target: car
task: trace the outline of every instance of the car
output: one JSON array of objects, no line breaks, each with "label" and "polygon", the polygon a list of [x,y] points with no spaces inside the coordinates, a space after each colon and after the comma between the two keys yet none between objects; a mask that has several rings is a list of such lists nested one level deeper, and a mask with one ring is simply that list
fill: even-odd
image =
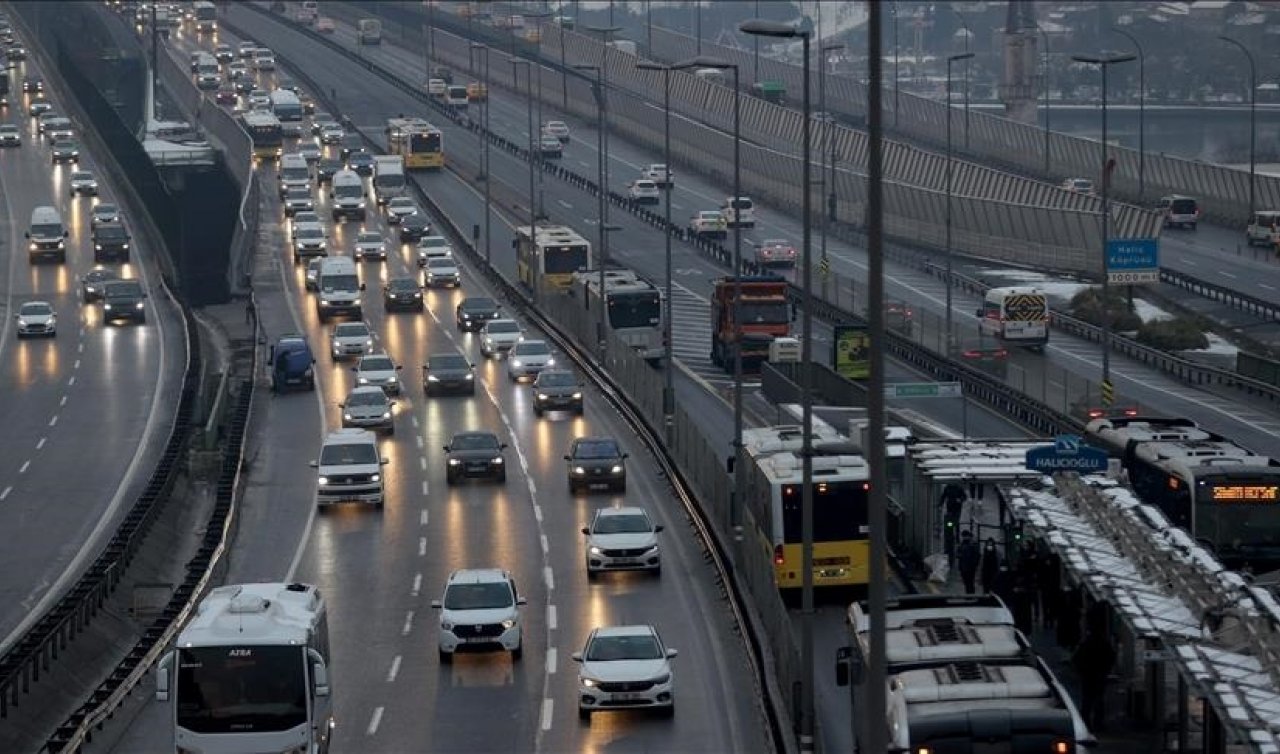
[{"label": "car", "polygon": [[269,349],[267,359],[271,376],[271,393],[279,394],[293,387],[309,391],[315,391],[314,355],[305,336],[298,333],[284,333],[279,336]]},{"label": "car", "polygon": [[673,184],[674,173],[664,164],[655,163],[647,165],[641,172],[641,177],[652,181],[661,188],[667,188]]},{"label": "car", "polygon": [[628,186],[628,197],[634,202],[638,204],[658,204],[661,197],[661,191],[657,184],[648,179],[641,178],[632,181]]},{"label": "car", "polygon": [[254,89],[250,91],[248,98],[248,105],[251,110],[268,109],[272,106],[269,93],[261,89]]},{"label": "car", "polygon": [[295,264],[305,258],[318,256],[323,257],[328,255],[327,246],[327,236],[322,228],[312,225],[301,226],[296,223],[293,232],[293,253]]},{"label": "car", "polygon": [[27,59],[28,55],[26,48],[24,46],[17,44],[12,44],[6,50],[6,57],[11,61],[23,61]]},{"label": "car", "polygon": [[526,340],[522,339],[510,348],[507,368],[509,379],[514,382],[518,382],[527,377],[536,377],[542,370],[554,366],[556,362],[548,344],[542,340]]},{"label": "car", "polygon": [[488,90],[485,84],[478,82],[471,82],[466,85],[467,89],[467,99],[471,102],[476,102],[487,101],[488,97]]},{"label": "car", "polygon": [[955,345],[955,352],[963,363],[992,375],[1003,381],[1007,375],[1009,353],[1006,348],[985,338],[963,339]]},{"label": "car", "polygon": [[436,354],[429,357],[422,374],[424,393],[427,397],[437,394],[454,392],[470,395],[475,395],[475,383],[474,366],[461,354],[449,353],[447,354]]},{"label": "car", "polygon": [[298,95],[304,114],[309,115],[314,114],[316,110],[316,105],[314,100],[304,92],[299,92]]},{"label": "car", "polygon": [[363,139],[358,133],[346,133],[340,140],[340,155],[342,159],[347,160],[353,155],[367,152]]},{"label": "car", "polygon": [[329,145],[334,145],[338,144],[346,133],[344,128],[335,122],[329,122],[322,125],[319,135],[322,144]]},{"label": "car", "polygon": [[379,231],[360,231],[357,236],[353,249],[353,256],[356,261],[366,261],[370,259],[385,261],[387,257],[385,240]]},{"label": "car", "polygon": [[305,227],[314,227],[323,231],[324,226],[320,219],[319,215],[313,211],[303,211],[295,214],[291,224],[291,241],[292,239],[292,234]]},{"label": "car", "polygon": [[722,204],[721,213],[725,217],[727,226],[731,228],[754,228],[755,224],[754,209],[754,203],[749,197],[743,196],[727,197]]},{"label": "car", "polygon": [[795,267],[798,253],[794,244],[784,239],[766,239],[755,244],[756,265],[763,267]]},{"label": "car", "polygon": [[400,310],[424,311],[425,307],[421,287],[416,278],[407,276],[398,276],[389,279],[383,287],[383,294],[384,310],[388,312]]},{"label": "car", "polygon": [[585,554],[587,577],[592,581],[599,572],[618,570],[647,570],[659,575],[661,569],[661,558],[657,535],[664,527],[660,525],[655,525],[645,510],[639,507],[597,508],[590,525],[580,530],[586,535]]},{"label": "car", "polygon": [[455,313],[455,322],[458,330],[465,332],[472,332],[482,329],[486,323],[498,318],[501,313],[499,305],[494,299],[487,297],[467,297],[456,306]]},{"label": "car", "polygon": [[354,388],[339,407],[342,411],[342,428],[358,428],[394,434],[393,408],[395,403],[384,390],[376,386],[361,385]]},{"label": "car", "polygon": [[1196,199],[1188,196],[1176,195],[1161,197],[1157,207],[1163,218],[1163,227],[1168,228],[1176,227],[1196,230],[1200,213],[1200,209]]},{"label": "car", "polygon": [[581,437],[574,440],[564,458],[567,464],[567,474],[569,490],[572,495],[580,490],[584,491],[593,486],[603,485],[612,490],[626,492],[626,472],[625,461],[628,457],[616,440],[610,437]]},{"label": "car", "polygon": [[358,152],[350,155],[347,163],[348,167],[358,175],[362,177],[368,177],[373,175],[375,162],[374,156],[366,152]]},{"label": "car", "polygon": [[572,372],[565,370],[548,369],[541,371],[532,383],[533,409],[536,416],[543,416],[547,410],[567,410],[580,416],[584,413],[583,386]]},{"label": "car", "polygon": [[238,94],[233,85],[224,85],[218,89],[215,95],[215,103],[221,105],[235,105],[238,101]]},{"label": "car", "polygon": [[229,80],[234,82],[249,77],[249,72],[248,68],[244,63],[238,62],[234,62],[227,66],[226,72]]},{"label": "car", "polygon": [[450,258],[454,255],[452,246],[444,236],[429,235],[419,239],[417,246],[417,262],[419,267],[425,267],[430,259],[443,257]]},{"label": "car", "polygon": [[9,123],[0,124],[0,147],[17,147],[22,145],[21,129],[17,125]]},{"label": "car", "polygon": [[391,395],[398,395],[401,391],[400,382],[398,372],[403,367],[395,364],[386,353],[365,355],[359,358],[353,370],[358,385],[369,385],[379,387]]},{"label": "car", "polygon": [[506,482],[506,465],[503,451],[507,446],[499,441],[498,437],[491,432],[474,431],[455,433],[449,443],[443,447],[446,454],[446,483],[452,485],[465,478],[486,478],[501,484]]},{"label": "car", "polygon": [[337,361],[347,357],[360,357],[372,352],[374,345],[374,334],[370,327],[365,322],[342,322],[335,326],[332,334],[330,354],[333,360]]},{"label": "car", "polygon": [[666,715],[674,714],[673,675],[669,660],[677,656],[677,650],[665,647],[656,629],[649,625],[597,627],[590,633],[583,650],[572,654],[572,659],[580,665],[578,676],[578,709],[580,719],[589,720],[593,712],[606,709],[629,708],[653,708]]},{"label": "car", "polygon": [[93,257],[95,263],[110,261],[117,261],[128,263],[130,259],[130,245],[131,237],[123,225],[118,223],[101,223],[92,229]]},{"label": "car", "polygon": [[290,188],[286,190],[284,201],[284,210],[286,217],[294,217],[298,211],[314,211],[315,205],[312,193],[308,188]]},{"label": "car", "polygon": [[258,71],[271,71],[275,70],[276,66],[274,55],[270,51],[260,48],[255,54],[252,61],[253,68]]},{"label": "car", "polygon": [[91,229],[102,223],[116,223],[122,221],[122,217],[117,205],[110,203],[98,203],[92,209],[90,215],[90,221]]},{"label": "car", "polygon": [[61,140],[54,143],[51,153],[51,164],[74,163],[79,163],[79,145],[76,141],[70,140]]},{"label": "car", "polygon": [[242,41],[238,47],[238,56],[242,59],[248,59],[253,57],[257,50],[257,45],[255,42],[247,41]]},{"label": "car", "polygon": [[30,301],[22,304],[14,316],[16,321],[16,333],[18,338],[33,337],[56,337],[57,316],[55,311],[50,303],[43,301]]},{"label": "car", "polygon": [[544,134],[540,137],[539,144],[539,151],[542,157],[546,158],[557,159],[561,158],[563,154],[563,145],[561,141],[553,135],[548,134]]},{"label": "car", "polygon": [[436,78],[429,78],[424,85],[424,87],[430,97],[444,97],[447,91],[448,84],[442,79]]},{"label": "car", "polygon": [[91,303],[103,299],[105,283],[121,279],[119,274],[109,268],[94,268],[80,278],[80,290],[81,298],[84,303]]},{"label": "car", "polygon": [[429,222],[424,214],[419,213],[405,217],[399,224],[399,238],[402,243],[416,242],[425,236],[430,232],[431,227]]},{"label": "car", "polygon": [[74,140],[74,130],[70,119],[60,116],[46,117],[53,114],[48,114],[40,117],[40,132],[44,135],[47,142],[53,144],[60,140]]},{"label": "car", "polygon": [[443,287],[460,287],[460,271],[456,262],[451,258],[437,258],[429,261],[424,273],[426,287],[430,288]]},{"label": "car", "polygon": [[407,197],[393,197],[386,203],[385,208],[388,223],[397,224],[406,216],[419,213],[419,209],[416,203],[411,199]]},{"label": "car", "polygon": [[324,129],[332,126],[341,128],[335,119],[331,114],[323,112],[313,114],[311,126],[311,135],[316,136],[321,135]]},{"label": "car", "polygon": [[326,257],[316,257],[309,261],[306,269],[304,281],[304,288],[309,291],[318,291],[318,280],[320,268]]},{"label": "car", "polygon": [[513,660],[519,660],[522,655],[522,628],[519,607],[526,604],[525,598],[519,595],[513,578],[507,571],[491,568],[481,569],[459,569],[450,574],[441,600],[432,600],[431,607],[440,611],[438,639],[438,655],[441,663],[450,663],[455,652],[483,649],[495,649],[509,651]]},{"label": "car", "polygon": [[248,95],[256,89],[256,86],[252,79],[246,78],[243,78],[234,80],[234,88],[238,95]]},{"label": "car", "polygon": [[335,31],[335,26],[334,22],[331,18],[322,16],[316,18],[315,25],[315,32],[323,34],[333,34]]},{"label": "car", "polygon": [[224,64],[232,63],[235,58],[235,52],[229,44],[221,43],[216,45],[213,53],[215,58],[219,63]]},{"label": "car", "polygon": [[316,170],[316,179],[318,184],[322,184],[331,183],[334,174],[343,169],[343,164],[340,160],[322,157],[317,163]]},{"label": "car", "polygon": [[523,340],[523,332],[518,323],[512,319],[492,319],[482,327],[480,335],[480,346],[481,354],[486,357],[500,356],[509,352],[515,345]]},{"label": "car", "polygon": [[30,117],[37,117],[44,113],[51,112],[53,108],[52,102],[42,97],[35,97],[30,100],[28,107],[28,113]]},{"label": "car", "polygon": [[718,210],[703,210],[697,212],[688,222],[689,233],[696,238],[717,238],[722,239],[727,237],[727,222],[722,212]]},{"label": "car", "polygon": [[553,136],[563,143],[570,142],[570,131],[569,127],[564,121],[553,120],[548,122],[542,127],[542,131]]},{"label": "car", "polygon": [[125,320],[140,324],[146,321],[145,300],[147,296],[139,280],[134,279],[123,279],[103,283],[103,315],[106,322]]},{"label": "car", "polygon": [[1067,178],[1062,182],[1061,187],[1065,190],[1077,193],[1093,194],[1094,190],[1094,184],[1092,180],[1083,178]]},{"label": "car", "polygon": [[894,330],[910,337],[914,330],[914,315],[913,310],[907,303],[900,301],[886,301],[883,308],[885,328]]},{"label": "car", "polygon": [[44,83],[41,77],[36,75],[28,75],[23,77],[22,88],[23,93],[43,94],[44,88]]},{"label": "car", "polygon": [[320,146],[313,142],[307,141],[298,144],[297,152],[301,155],[308,164],[313,163],[318,163],[323,157],[323,151]]}]

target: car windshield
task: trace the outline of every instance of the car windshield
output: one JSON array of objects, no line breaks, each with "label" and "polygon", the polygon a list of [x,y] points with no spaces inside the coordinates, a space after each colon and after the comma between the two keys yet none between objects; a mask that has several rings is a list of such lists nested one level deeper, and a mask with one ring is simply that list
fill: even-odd
[{"label": "car windshield", "polygon": [[763,245],[767,247],[786,247],[790,245],[788,241],[781,239],[770,239],[764,241]]},{"label": "car windshield", "polygon": [[358,153],[351,156],[350,161],[351,165],[364,165],[373,163],[373,156],[363,153]]},{"label": "car windshield", "polygon": [[85,171],[77,171],[72,173],[71,180],[74,181],[89,181],[94,179],[92,173]]},{"label": "car windshield", "polygon": [[476,610],[505,608],[513,605],[513,597],[510,587],[504,582],[491,582],[493,583],[455,584],[447,588],[444,600],[444,608],[452,610]]},{"label": "car windshield", "polygon": [[106,293],[109,298],[135,298],[142,296],[142,290],[139,284],[131,282],[117,282],[107,287]]},{"label": "car windshield", "polygon": [[50,305],[46,303],[26,303],[21,307],[20,314],[30,316],[47,315],[52,313],[52,309]]},{"label": "car windshield", "polygon": [[358,243],[382,243],[382,238],[380,234],[370,232],[368,233],[360,233],[358,237]]},{"label": "car windshield", "polygon": [[354,392],[347,398],[347,406],[381,406],[386,404],[387,400],[385,392],[380,388],[376,388],[371,390],[365,391]]},{"label": "car windshield", "polygon": [[497,320],[489,323],[485,329],[487,333],[494,334],[512,334],[521,332],[519,326],[515,321],[507,320]]},{"label": "car windshield", "polygon": [[351,443],[349,444],[330,444],[323,447],[321,452],[320,465],[325,466],[354,465],[371,465],[378,464],[376,448],[372,443]]},{"label": "car windshield", "polygon": [[100,282],[117,279],[119,277],[113,271],[104,269],[98,269],[91,271],[84,276],[84,281],[90,283]]},{"label": "car windshield", "polygon": [[287,195],[287,199],[292,200],[305,200],[310,198],[310,194],[309,189],[299,188],[288,189]]},{"label": "car windshield", "polygon": [[428,268],[432,269],[449,270],[453,270],[457,268],[451,259],[445,258],[430,259],[428,263]]},{"label": "car windshield", "polygon": [[343,323],[336,326],[334,333],[334,337],[367,337],[369,334],[368,328],[362,323]]},{"label": "car windshield", "polygon": [[19,133],[19,130],[17,126],[12,124],[0,124],[0,132],[7,133]]},{"label": "car windshield", "polygon": [[463,310],[473,312],[478,311],[485,312],[494,310],[498,307],[496,303],[493,299],[487,298],[468,298],[462,302],[461,306]]},{"label": "car windshield", "polygon": [[620,636],[598,637],[592,641],[586,654],[586,659],[590,661],[617,661],[662,659],[662,652],[656,638],[651,635],[638,635],[634,636]]},{"label": "car windshield", "polygon": [[389,371],[394,370],[394,363],[387,357],[383,356],[365,357],[360,364],[360,371]]},{"label": "car windshield", "polygon": [[392,198],[389,203],[389,207],[392,209],[412,209],[416,207],[411,200],[403,198]]},{"label": "car windshield", "polygon": [[498,449],[499,445],[496,436],[489,434],[462,434],[454,436],[450,446],[453,451],[469,450]]},{"label": "car windshield", "polygon": [[605,459],[618,458],[620,455],[617,444],[611,440],[600,440],[598,441],[582,441],[576,444],[573,455],[576,459]]},{"label": "car windshield", "polygon": [[577,382],[576,378],[573,374],[566,372],[543,372],[536,381],[537,387],[577,387]]},{"label": "car windshield", "polygon": [[550,355],[550,351],[546,344],[540,341],[529,341],[524,343],[518,344],[515,348],[516,355],[525,356]]},{"label": "car windshield", "polygon": [[461,356],[453,355],[431,357],[429,365],[429,370],[465,370],[469,369],[469,363]]},{"label": "car windshield", "polygon": [[305,227],[295,231],[295,235],[299,238],[303,238],[310,239],[322,237],[323,233],[319,228]]},{"label": "car windshield", "polygon": [[437,236],[431,236],[420,239],[419,246],[421,248],[446,248],[449,246],[447,239]]},{"label": "car windshield", "polygon": [[652,531],[652,527],[646,515],[637,513],[638,514],[621,514],[602,516],[598,516],[593,532],[599,534],[636,533]]}]

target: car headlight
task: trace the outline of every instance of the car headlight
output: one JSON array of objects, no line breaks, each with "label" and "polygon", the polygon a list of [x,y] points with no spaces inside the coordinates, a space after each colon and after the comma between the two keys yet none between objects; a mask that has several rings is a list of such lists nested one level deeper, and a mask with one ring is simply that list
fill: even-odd
[{"label": "car headlight", "polygon": [[94,249],[98,251],[101,251],[102,247],[100,244],[95,243],[94,245]]},{"label": "car headlight", "polygon": [[489,337],[485,337],[484,339],[484,343],[486,346],[490,346],[494,345],[494,341],[490,338]]},{"label": "car headlight", "polygon": [[540,400],[545,400],[548,398],[547,394],[543,393],[538,393],[536,397]]},{"label": "car headlight", "polygon": [[322,486],[326,486],[329,482],[328,478],[324,476],[320,476],[318,479],[318,485]]},{"label": "car headlight", "polygon": [[659,547],[658,543],[654,543],[645,550],[646,553],[658,551]]},{"label": "car headlight", "polygon": [[459,459],[453,458],[448,458],[448,465],[453,466],[459,465],[460,463]]},{"label": "car headlight", "polygon": [[510,629],[515,626],[516,622],[514,619],[505,619],[501,624],[504,629]]},{"label": "car headlight", "polygon": [[611,469],[611,473],[618,474],[623,472],[623,466],[619,464],[620,465],[614,465]]},{"label": "car headlight", "polygon": [[343,416],[344,419],[349,421],[352,419],[352,415],[349,413],[344,413]]},{"label": "car headlight", "polygon": [[454,624],[448,620],[442,619],[440,625],[443,630],[451,630]]},{"label": "car headlight", "polygon": [[21,318],[17,320],[19,327],[26,327],[28,323],[25,319]]},{"label": "car headlight", "polygon": [[671,675],[667,673],[656,677],[652,679],[652,683],[656,685],[662,685],[668,683],[671,679]]},{"label": "car headlight", "polygon": [[135,304],[135,309],[140,310],[144,309],[144,303],[140,301]]},{"label": "car headlight", "polygon": [[491,463],[497,465],[503,464],[505,460],[501,457],[496,457],[491,459]]},{"label": "car headlight", "polygon": [[469,380],[473,380],[474,379],[474,375],[470,373],[469,373],[465,375],[465,379]]},{"label": "car headlight", "polygon": [[373,340],[371,339],[367,339],[366,342],[366,346],[372,347],[373,345]]},{"label": "car headlight", "polygon": [[419,299],[422,297],[422,293],[420,292],[415,292],[414,295],[414,297]]},{"label": "car headlight", "polygon": [[387,419],[391,418],[391,411],[387,411],[383,413],[382,417],[383,419]]},{"label": "car headlight", "polygon": [[579,475],[585,474],[585,470],[582,466],[578,466],[573,468],[573,473]]},{"label": "car headlight", "polygon": [[129,248],[129,244],[127,243],[123,243],[122,245],[121,243],[121,248],[126,250]]},{"label": "car headlight", "polygon": [[367,384],[368,382],[369,381],[367,377],[359,377],[358,380],[360,384]]},{"label": "car headlight", "polygon": [[546,366],[554,366],[556,362],[554,358],[548,358],[547,363],[546,361]]},{"label": "car headlight", "polygon": [[371,481],[374,482],[380,482],[381,480],[381,475],[376,473],[371,475]]},{"label": "car headlight", "polygon": [[523,363],[520,359],[516,359],[512,361],[512,365],[515,367],[523,367]]},{"label": "car headlight", "polygon": [[109,303],[104,303],[104,310],[110,311],[112,309],[112,305]]},{"label": "car headlight", "polygon": [[428,375],[427,380],[428,378],[428,381],[436,382],[440,381],[438,377],[434,375]]},{"label": "car headlight", "polygon": [[594,679],[587,677],[580,677],[580,681],[582,685],[587,688],[594,688],[598,685],[598,681]]},{"label": "car headlight", "polygon": [[600,547],[596,546],[592,546],[589,548],[589,552],[594,555],[601,555],[602,551]]},{"label": "car headlight", "polygon": [[576,392],[571,395],[572,399],[576,400],[580,400],[582,397],[582,393],[580,392]]}]

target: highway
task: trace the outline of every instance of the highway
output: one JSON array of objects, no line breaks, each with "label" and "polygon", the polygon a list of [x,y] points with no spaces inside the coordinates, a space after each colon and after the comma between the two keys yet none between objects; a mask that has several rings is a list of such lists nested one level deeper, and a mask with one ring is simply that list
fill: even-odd
[{"label": "highway", "polygon": [[[146,325],[104,326],[100,304],[82,304],[79,277],[94,268],[89,212],[97,202],[118,202],[112,179],[99,168],[87,146],[82,142],[79,167],[95,172],[101,196],[70,198],[68,181],[75,166],[52,166],[50,144],[37,133],[37,120],[27,116],[32,95],[21,92],[23,77],[41,74],[35,58],[11,64],[11,101],[0,117],[22,128],[23,145],[0,150],[0,363],[0,426],[5,426],[7,450],[0,465],[0,529],[6,533],[0,560],[0,651],[5,650],[46,611],[96,555],[147,480],[171,422],[185,362],[185,336],[180,314],[159,285],[154,254],[124,211],[132,234],[132,263],[112,266],[124,277],[141,277],[150,295]],[[26,234],[33,207],[55,205],[68,231],[66,264],[29,262]],[[50,302],[58,315],[57,338],[17,339],[13,320],[22,303],[36,299]],[[64,116],[61,96],[45,81],[45,95]]]}]

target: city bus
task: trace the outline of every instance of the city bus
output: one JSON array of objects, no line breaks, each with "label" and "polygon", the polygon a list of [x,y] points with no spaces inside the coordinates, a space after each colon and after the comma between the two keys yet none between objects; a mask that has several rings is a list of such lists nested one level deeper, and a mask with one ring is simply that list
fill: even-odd
[{"label": "city bus", "polygon": [[276,89],[270,93],[271,111],[281,123],[294,123],[299,122],[303,119],[304,108],[297,94],[287,89]]},{"label": "city bus", "polygon": [[512,244],[517,254],[517,271],[520,282],[528,289],[548,288],[566,291],[573,285],[574,273],[588,268],[592,250],[589,242],[569,227],[555,225],[537,225],[531,234],[529,225],[516,227],[517,234]]},{"label": "city bus", "polygon": [[[604,274],[604,305],[607,310],[606,322],[609,329],[643,358],[650,361],[660,360],[666,352],[663,346],[663,297],[659,288],[649,281],[639,277],[634,271],[623,269],[605,269]],[[574,274],[574,284],[570,290],[578,300],[585,316],[599,316],[597,307],[601,305],[600,270],[585,270]]]},{"label": "city bus", "polygon": [[236,752],[303,751],[321,754],[329,751],[333,724],[326,603],[315,586],[295,583],[256,583],[216,587],[204,598],[170,650],[156,665],[156,700],[169,703],[174,738],[171,750]]},{"label": "city bus", "polygon": [[1047,296],[1043,291],[1030,287],[1001,287],[989,289],[985,294],[983,307],[977,311],[983,333],[993,335],[1005,344],[1040,350],[1048,343],[1050,314]]},{"label": "city bus", "polygon": [[[869,575],[869,556],[868,504],[871,469],[849,442],[829,427],[813,426],[813,583],[816,588],[866,585]],[[743,499],[754,520],[757,538],[773,560],[776,586],[781,590],[794,590],[802,587],[802,468],[800,454],[804,437],[800,425],[748,429],[743,432],[744,449],[749,466]]]},{"label": "city bus", "polygon": [[389,153],[403,156],[405,169],[435,169],[442,168],[444,164],[443,136],[440,130],[425,120],[418,118],[393,118],[388,120],[386,131]]},{"label": "city bus", "polygon": [[197,31],[199,34],[214,33],[217,31],[217,8],[213,3],[206,0],[199,0],[193,4],[193,8]]},{"label": "city bus", "polygon": [[277,159],[282,155],[283,141],[283,134],[281,122],[275,115],[269,112],[257,111],[245,112],[241,117],[242,125],[250,137],[253,145],[253,154],[256,159],[271,160]]}]

